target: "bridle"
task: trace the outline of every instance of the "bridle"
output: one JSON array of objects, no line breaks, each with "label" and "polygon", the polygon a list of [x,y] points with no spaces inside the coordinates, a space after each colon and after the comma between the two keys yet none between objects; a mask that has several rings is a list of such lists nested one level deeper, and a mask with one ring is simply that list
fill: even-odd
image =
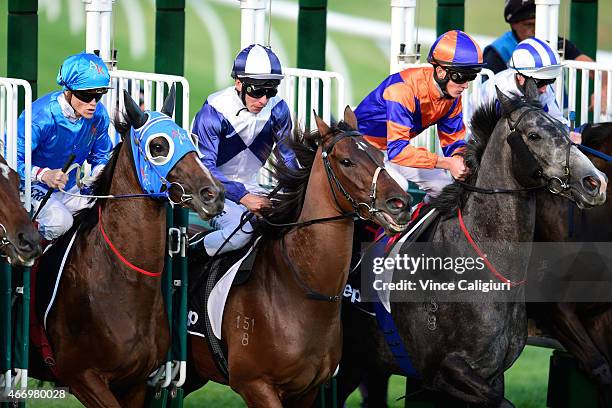
[{"label": "bridle", "polygon": [[[521,133],[518,129],[518,127],[525,116],[530,112],[542,110],[541,108],[535,107],[531,107],[524,110],[513,124],[509,118],[507,119],[510,131],[506,139],[514,154],[524,160],[530,176],[539,179],[544,179],[545,183],[536,186],[514,189],[492,188],[482,188],[457,180],[456,182],[468,191],[486,194],[514,193],[539,190],[545,188],[554,194],[559,194],[570,189],[569,181],[571,176],[569,163],[571,147],[575,144],[568,139],[568,144],[566,154],[566,162],[564,168],[564,173],[562,177],[554,176],[547,176],[522,138]],[[545,114],[544,118],[551,122],[556,128],[559,124]]]},{"label": "bridle", "polygon": [[[368,149],[368,147],[364,142],[356,141],[358,148],[364,151],[369,158],[377,167],[373,175],[369,195],[370,202],[357,202],[346,190],[334,172],[330,162],[329,157],[335,145],[341,140],[347,137],[362,136],[362,134],[356,131],[348,131],[336,135],[322,153],[322,159],[333,196],[337,206],[341,209],[342,208],[338,200],[336,193],[336,189],[340,191],[344,197],[352,206],[356,216],[363,220],[369,219],[373,215],[382,211],[376,207],[376,198],[377,180],[382,170],[385,170],[383,163],[379,163],[373,156]],[[366,211],[367,217],[361,214],[362,209]]]},{"label": "bridle", "polygon": [[9,245],[13,245],[8,238],[8,233],[6,227],[2,224],[0,223],[0,250],[2,250]]}]

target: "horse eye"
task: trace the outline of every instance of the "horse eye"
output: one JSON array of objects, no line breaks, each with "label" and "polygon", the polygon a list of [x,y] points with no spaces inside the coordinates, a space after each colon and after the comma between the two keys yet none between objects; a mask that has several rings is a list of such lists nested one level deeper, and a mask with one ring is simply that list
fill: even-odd
[{"label": "horse eye", "polygon": [[353,166],[353,162],[348,159],[342,159],[340,162],[341,165],[345,167],[348,167]]},{"label": "horse eye", "polygon": [[531,133],[528,135],[528,139],[532,141],[536,141],[541,139],[541,136],[539,134],[535,133]]}]

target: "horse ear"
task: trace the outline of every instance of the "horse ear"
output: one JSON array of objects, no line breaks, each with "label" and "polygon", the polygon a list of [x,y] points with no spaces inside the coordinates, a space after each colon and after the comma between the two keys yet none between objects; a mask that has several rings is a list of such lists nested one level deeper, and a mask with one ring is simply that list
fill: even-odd
[{"label": "horse ear", "polygon": [[511,98],[507,97],[496,85],[495,87],[497,95],[497,99],[499,100],[502,110],[503,114],[506,115],[510,113],[512,111],[511,106]]},{"label": "horse ear", "polygon": [[538,99],[538,92],[536,83],[534,78],[528,77],[527,76],[524,87],[525,89],[524,95],[527,101],[533,101]]},{"label": "horse ear", "polygon": [[354,130],[358,130],[358,125],[356,116],[348,104],[345,108],[344,113],[344,121],[348,126]]},{"label": "horse ear", "polygon": [[147,120],[147,116],[140,108],[132,98],[128,92],[124,89],[124,103],[127,115],[130,120],[134,129],[137,129],[141,127],[145,124]]},{"label": "horse ear", "polygon": [[172,117],[174,111],[176,96],[176,89],[175,84],[173,84],[164,102],[161,112],[170,117]]},{"label": "horse ear", "polygon": [[331,133],[329,126],[325,123],[323,119],[318,116],[314,110],[313,110],[315,118],[315,120],[319,134],[324,141]]}]

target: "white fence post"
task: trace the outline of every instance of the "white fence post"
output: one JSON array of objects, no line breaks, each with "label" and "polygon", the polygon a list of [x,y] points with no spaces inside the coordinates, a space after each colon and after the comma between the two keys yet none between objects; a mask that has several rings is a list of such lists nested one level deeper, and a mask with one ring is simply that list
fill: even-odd
[{"label": "white fence post", "polygon": [[[189,104],[190,88],[186,78],[179,76],[151,73],[120,70],[110,70],[111,82],[111,88],[107,94],[103,97],[103,102],[107,109],[112,121],[115,117],[118,110],[125,113],[123,95],[123,90],[127,90],[134,100],[141,106],[143,110],[161,110],[163,104],[165,92],[170,89],[173,84],[180,84],[182,88],[182,118],[178,123],[190,133]],[[118,143],[115,129],[111,126],[109,129],[109,134],[115,145]],[[173,114],[173,120],[176,113],[176,108]]]},{"label": "white fence post", "polygon": [[0,129],[1,143],[5,149],[0,149],[0,153],[4,156],[9,166],[16,170],[17,166],[18,121],[19,114],[18,107],[19,100],[18,95],[19,86],[24,88],[24,109],[25,113],[24,118],[24,138],[25,136],[24,147],[25,179],[24,181],[25,187],[23,201],[27,211],[31,211],[31,170],[32,164],[31,160],[32,120],[32,92],[30,84],[26,81],[22,79],[4,78],[0,78]]},{"label": "white fence post", "polygon": [[[605,121],[612,121],[612,83],[610,80],[612,73],[612,64],[606,64],[594,62],[567,60],[562,62],[563,69],[562,80],[556,85],[557,101],[560,107],[564,108],[564,92],[567,92],[567,109],[563,114],[568,118],[571,111],[580,113],[580,121],[585,124],[588,120],[588,117],[591,98],[589,91],[590,75],[594,75],[593,86],[594,103],[592,107],[593,113],[593,123]],[[578,80],[581,85],[580,102],[580,106],[577,106],[577,96]],[[604,112],[601,102],[605,91],[606,98],[606,108]],[[605,87],[604,82],[608,82]]]}]

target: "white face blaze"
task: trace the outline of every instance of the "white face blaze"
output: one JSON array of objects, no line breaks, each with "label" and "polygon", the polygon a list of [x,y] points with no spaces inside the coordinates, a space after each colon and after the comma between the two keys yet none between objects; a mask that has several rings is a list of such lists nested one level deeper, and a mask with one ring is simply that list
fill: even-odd
[{"label": "white face blaze", "polygon": [[0,164],[0,172],[5,179],[9,180],[10,169],[7,164],[1,163]]}]

